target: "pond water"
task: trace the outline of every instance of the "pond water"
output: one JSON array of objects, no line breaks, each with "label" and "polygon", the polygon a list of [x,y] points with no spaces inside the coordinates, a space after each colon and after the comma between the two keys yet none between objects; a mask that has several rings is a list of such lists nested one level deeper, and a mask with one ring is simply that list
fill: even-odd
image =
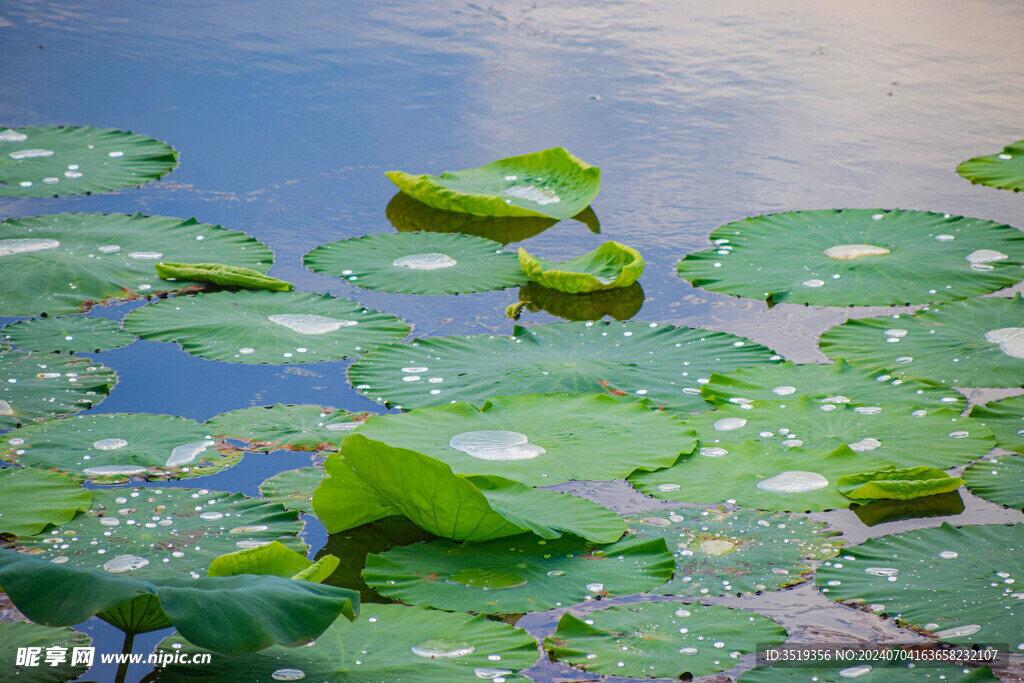
[{"label": "pond water", "polygon": [[[167,141],[180,151],[180,168],[159,183],[104,195],[51,199],[0,199],[0,218],[72,211],[143,213],[201,220],[250,233],[276,251],[273,274],[307,290],[344,296],[408,320],[418,336],[512,331],[503,309],[519,299],[515,290],[458,296],[421,297],[370,292],[302,268],[301,254],[327,241],[395,230],[385,211],[396,190],[383,171],[439,172],[560,145],[603,170],[603,189],[593,205],[601,231],[568,219],[529,239],[530,251],[563,261],[612,238],[641,250],[647,260],[643,307],[634,319],[703,327],[745,335],[799,362],[823,361],[815,345],[820,332],[850,316],[876,315],[885,308],[853,311],[751,302],[693,288],[674,273],[681,256],[707,246],[706,234],[722,223],[773,211],[850,207],[921,209],[983,218],[1024,227],[1024,201],[1012,193],[971,185],[953,172],[958,162],[1022,138],[1024,6],[1015,0],[816,3],[792,0],[722,3],[515,0],[494,4],[441,0],[414,2],[245,1],[38,1],[0,6],[0,123],[6,126],[77,124],[127,129]],[[118,371],[121,382],[97,411],[166,413],[204,420],[227,410],[282,401],[382,412],[345,382],[345,362],[284,366],[243,366],[192,358],[173,345],[141,341],[94,357]],[[782,593],[716,601],[753,608],[780,620],[795,637],[846,635],[870,639],[900,633],[890,622],[835,605],[807,585]],[[958,516],[864,527],[850,511],[815,515],[848,533],[850,542],[919,526],[1014,521],[1022,518],[965,494],[967,509]],[[256,485],[271,474],[309,463],[309,454],[247,455],[240,466],[201,481],[202,486],[257,495]],[[565,486],[622,511],[662,505],[614,482]],[[120,634],[95,619],[83,625],[101,652],[120,651]],[[545,661],[526,673],[541,682],[582,675]],[[551,633],[559,613],[543,613],[522,621],[535,636]],[[315,554],[327,540],[316,520],[308,519],[306,538]],[[92,314],[119,319],[137,304],[95,309]],[[524,312],[521,325],[559,320],[543,312]],[[137,637],[136,652],[147,651],[163,634]],[[113,671],[97,666],[86,678],[110,680]],[[128,679],[144,677],[147,667],[134,667]]]}]

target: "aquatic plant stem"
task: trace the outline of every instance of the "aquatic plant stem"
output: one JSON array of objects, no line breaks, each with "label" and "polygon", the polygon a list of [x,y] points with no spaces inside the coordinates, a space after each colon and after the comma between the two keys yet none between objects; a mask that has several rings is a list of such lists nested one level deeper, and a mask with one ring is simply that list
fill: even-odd
[{"label": "aquatic plant stem", "polygon": [[121,662],[119,663],[115,679],[115,683],[124,683],[128,667],[128,656],[132,653],[135,634],[131,632],[126,631],[121,654],[122,654]]}]

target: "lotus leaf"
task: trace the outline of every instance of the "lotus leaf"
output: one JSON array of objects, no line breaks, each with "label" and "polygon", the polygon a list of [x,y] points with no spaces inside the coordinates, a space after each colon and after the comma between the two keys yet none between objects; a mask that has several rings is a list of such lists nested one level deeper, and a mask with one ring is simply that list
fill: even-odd
[{"label": "lotus leaf", "polygon": [[56,356],[40,356],[20,351],[0,351],[0,376],[8,378],[6,382],[0,383],[0,429],[15,427],[57,416],[73,414],[93,407],[103,401],[117,383],[117,376],[113,370],[91,359]]},{"label": "lotus leaf", "polygon": [[80,623],[94,614],[123,630],[129,635],[173,626],[193,643],[226,654],[244,654],[254,652],[275,644],[295,647],[317,636],[341,615],[353,620],[359,608],[358,595],[350,590],[303,581],[294,581],[274,576],[240,576],[194,579],[174,577],[143,580],[110,576],[104,573],[57,564],[9,550],[0,550],[0,583],[16,606],[31,620],[41,624],[60,626]]},{"label": "lotus leaf", "polygon": [[957,173],[971,182],[1016,192],[1024,188],[1024,139],[1006,146],[1000,153],[970,159],[961,163],[957,168]]},{"label": "lotus leaf", "polygon": [[0,460],[40,469],[54,469],[78,479],[90,478],[102,484],[122,483],[136,476],[151,479],[190,478],[212,474],[237,464],[242,456],[240,451],[212,439],[202,424],[174,415],[126,414],[80,416],[28,426],[17,431],[0,436]]},{"label": "lotus leaf", "polygon": [[893,681],[940,680],[946,683],[983,683],[1000,681],[988,666],[971,669],[956,665],[938,668],[932,666],[920,667],[913,663],[880,659],[869,664],[855,665],[847,664],[824,668],[805,666],[786,668],[775,666],[759,667],[746,672],[738,679],[738,683],[784,683],[792,681],[816,681],[820,683],[844,683],[854,677],[863,683],[889,683]]},{"label": "lotus leaf", "polygon": [[227,412],[209,419],[205,425],[213,435],[246,441],[246,451],[269,452],[275,450],[310,451],[335,450],[343,437],[361,425],[372,413],[350,413],[344,410],[314,405],[290,405],[276,404],[272,406],[258,406]]},{"label": "lotus leaf", "polygon": [[557,538],[565,531],[596,542],[616,541],[626,531],[622,520],[609,511],[587,500],[558,492],[535,489],[498,476],[466,477],[454,474],[447,464],[414,451],[398,448],[356,434],[345,438],[340,455],[332,454],[324,464],[329,475],[312,496],[314,512],[331,534],[393,515],[403,515],[425,530],[436,535],[457,540],[485,541],[530,531],[544,538]]},{"label": "lotus leaf", "polygon": [[292,291],[294,284],[267,276],[262,272],[254,269],[217,263],[183,263],[161,262],[155,265],[157,275],[164,280],[182,280],[198,282],[208,282],[224,286],[230,286],[257,290]]},{"label": "lotus leaf", "polygon": [[307,559],[305,555],[291,549],[276,540],[266,544],[243,549],[214,558],[210,563],[207,575],[213,577],[245,574],[272,575],[321,583],[332,574],[339,564],[339,559],[332,555],[325,555],[315,563]]},{"label": "lotus leaf", "polygon": [[87,310],[96,304],[197,288],[198,284],[188,281],[167,282],[157,278],[152,264],[158,259],[175,260],[201,258],[264,270],[270,267],[274,256],[269,248],[246,234],[195,221],[144,215],[67,213],[8,220],[0,224],[0,257],[4,266],[0,273],[0,291],[4,292],[0,315],[11,316],[75,313]]},{"label": "lotus leaf", "polygon": [[762,442],[749,441],[730,446],[724,452],[703,450],[687,457],[671,468],[655,472],[634,474],[628,479],[641,492],[663,499],[706,504],[729,502],[764,510],[803,512],[848,507],[851,502],[839,493],[836,482],[840,476],[882,467],[885,463],[854,452],[844,445],[830,452],[797,447],[767,452]]},{"label": "lotus leaf", "polygon": [[374,290],[405,294],[455,294],[487,291],[525,284],[527,280],[514,255],[503,250],[500,244],[484,238],[458,234],[422,232],[378,234],[337,241],[316,247],[305,255],[304,264],[315,272],[342,278],[354,285]]},{"label": "lotus leaf", "polygon": [[647,400],[671,410],[696,411],[710,407],[700,397],[701,381],[715,371],[726,372],[739,367],[768,364],[781,360],[768,349],[743,338],[718,332],[654,323],[604,321],[581,323],[555,323],[514,329],[512,337],[489,335],[459,336],[422,339],[386,346],[354,361],[347,375],[358,391],[378,402],[408,408],[442,405],[455,400],[479,402],[497,395],[516,395],[557,392],[608,393],[625,401]]},{"label": "lotus leaf", "polygon": [[[757,440],[767,449],[785,449],[803,446],[810,449],[831,450],[845,444],[854,451],[902,468],[926,464],[946,468],[963,465],[988,453],[994,445],[991,430],[973,419],[947,409],[913,411],[906,405],[864,406],[813,399],[805,396],[792,401],[761,401],[739,404],[726,404],[715,410],[687,419],[688,424],[696,430],[701,447],[727,449],[751,439]],[[871,470],[868,466],[857,471]]]},{"label": "lotus leaf", "polygon": [[869,604],[872,611],[884,613],[900,624],[926,629],[940,640],[956,643],[1008,643],[1011,651],[1023,649],[1024,614],[1019,609],[1021,592],[1015,581],[1024,577],[1024,561],[1019,550],[1024,539],[1024,524],[955,527],[945,523],[940,527],[881,537],[847,549],[842,562],[817,569],[816,580],[819,587],[832,600]]},{"label": "lotus leaf", "polygon": [[808,396],[820,402],[850,403],[863,406],[876,406],[891,409],[902,404],[913,410],[922,409],[948,408],[960,412],[967,406],[963,396],[954,390],[909,380],[894,380],[879,371],[864,367],[850,365],[840,359],[828,365],[818,364],[796,365],[790,362],[759,368],[741,368],[726,374],[713,373],[702,389],[702,397],[717,404],[759,402],[765,400],[796,400],[803,396]]},{"label": "lotus leaf", "polygon": [[964,511],[965,506],[958,491],[938,494],[906,500],[892,499],[880,499],[861,505],[852,505],[851,508],[857,517],[864,525],[869,527],[884,523],[913,519],[932,517],[947,517],[957,515]]},{"label": "lotus leaf", "polygon": [[122,330],[119,323],[105,318],[78,315],[38,318],[17,322],[4,326],[0,332],[15,345],[25,350],[43,353],[60,353],[99,352],[126,346],[135,340],[135,336]]},{"label": "lotus leaf", "polygon": [[629,287],[638,280],[644,269],[644,261],[639,252],[632,248],[614,241],[608,241],[588,253],[565,262],[555,262],[531,255],[522,247],[518,250],[520,266],[530,280],[548,288],[571,294],[585,293]]},{"label": "lotus leaf", "polygon": [[523,307],[532,312],[543,310],[552,315],[571,321],[599,320],[606,316],[622,321],[632,318],[639,312],[644,302],[644,291],[638,282],[620,289],[593,292],[586,294],[569,294],[544,287],[535,282],[519,289],[519,302],[510,306],[514,311],[507,311],[508,316],[517,319]]},{"label": "lotus leaf", "polygon": [[29,536],[40,533],[49,525],[59,525],[68,522],[80,511],[89,510],[92,498],[91,493],[66,477],[53,472],[8,467],[0,470],[0,533],[15,536]]},{"label": "lotus leaf", "polygon": [[894,377],[903,380],[911,379],[951,386],[978,387],[1003,387],[1024,385],[1024,328],[1020,327],[1024,318],[1024,300],[1017,298],[988,298],[949,303],[940,307],[927,307],[913,316],[899,315],[853,320],[826,331],[821,338],[820,348],[827,356],[845,359],[854,364],[885,369]]},{"label": "lotus leaf", "polygon": [[370,417],[357,433],[398,447],[414,449],[446,462],[458,474],[494,474],[533,486],[551,485],[572,480],[595,480],[624,478],[636,470],[655,470],[673,465],[681,454],[691,452],[696,442],[694,433],[679,418],[649,410],[640,404],[623,404],[606,395],[573,396],[564,394],[495,397],[479,408],[463,402],[397,414]]},{"label": "lotus leaf", "polygon": [[177,166],[177,152],[167,144],[132,132],[104,128],[63,126],[59,127],[29,127],[0,130],[0,196],[28,197],[61,196],[102,192],[136,186],[161,178]]},{"label": "lotus leaf", "polygon": [[[503,245],[526,240],[543,232],[559,221],[548,217],[479,216],[466,213],[436,209],[401,192],[397,192],[386,206],[386,217],[396,230],[403,233],[414,232],[458,233],[491,239]],[[583,211],[591,215],[596,223],[596,218],[589,207]],[[578,217],[586,223],[585,217]]]},{"label": "lotus leaf", "polygon": [[1024,510],[1024,457],[1016,455],[1006,455],[993,460],[983,459],[967,468],[963,473],[963,478],[968,489],[976,495],[986,500],[1005,506]]},{"label": "lotus leaf", "polygon": [[755,652],[759,646],[781,644],[786,638],[786,630],[767,617],[718,605],[709,606],[698,603],[652,602],[615,605],[589,613],[583,620],[570,613],[562,615],[555,633],[544,640],[544,644],[554,657],[589,672],[638,678],[652,677],[682,679],[702,676],[731,668],[737,664],[742,655]]},{"label": "lotus leaf", "polygon": [[959,477],[952,477],[940,469],[924,466],[899,469],[889,466],[879,470],[842,476],[837,482],[839,490],[842,494],[854,500],[863,501],[886,499],[894,499],[907,500],[956,491],[965,482]]},{"label": "lotus leaf", "polygon": [[[477,616],[448,613],[405,606],[364,604],[360,611],[360,618],[352,623],[339,619],[308,647],[290,648],[275,646],[254,654],[241,657],[213,656],[210,664],[202,667],[172,664],[161,670],[159,681],[167,683],[205,679],[229,683],[250,683],[254,681],[289,680],[331,681],[335,683],[359,683],[369,681],[435,681],[471,683],[483,679],[504,678],[508,683],[530,680],[512,673],[531,666],[537,660],[537,642],[523,630]],[[157,653],[180,653],[188,656],[205,652],[189,643],[175,633],[158,645]]]},{"label": "lotus leaf", "polygon": [[571,218],[589,206],[600,190],[600,169],[585,163],[560,146],[535,153],[501,159],[478,168],[443,173],[438,177],[425,174],[416,176],[399,171],[390,171],[386,175],[402,192],[434,208],[479,215],[496,216],[546,216],[558,219]]},{"label": "lotus leaf", "polygon": [[522,536],[479,543],[458,544],[446,539],[394,548],[383,553],[369,555],[363,575],[366,582],[380,593],[403,602],[455,611],[466,611],[487,614],[514,614],[547,610],[598,598],[618,597],[653,589],[670,578],[674,564],[663,539],[624,539],[612,545],[597,547],[570,536],[547,541],[528,534]]},{"label": "lotus leaf", "polygon": [[991,428],[994,434],[997,447],[1024,454],[1024,396],[1018,396],[991,402],[984,405],[973,405],[970,415],[983,424]]},{"label": "lotus leaf", "polygon": [[825,532],[825,525],[794,515],[719,507],[710,509],[690,508],[631,514],[626,519],[631,535],[641,538],[664,538],[675,559],[676,566],[672,580],[653,590],[653,594],[697,596],[748,593],[781,589],[809,579],[813,568],[809,562],[825,559],[836,554],[843,541],[834,538],[837,532]]},{"label": "lotus leaf", "polygon": [[294,550],[305,551],[307,546],[295,535],[303,528],[297,513],[287,511],[279,505],[236,493],[184,488],[94,490],[92,509],[42,536],[18,537],[14,542],[22,551],[59,564],[144,579],[185,575],[196,578],[204,574],[213,558],[236,550],[260,546],[277,540]]},{"label": "lotus leaf", "polygon": [[270,501],[280,504],[287,509],[313,515],[312,497],[316,489],[326,476],[325,470],[318,467],[306,467],[295,470],[284,471],[264,481],[260,486],[261,495]]},{"label": "lotus leaf", "polygon": [[711,233],[712,248],[686,256],[677,267],[680,275],[699,287],[736,296],[767,300],[770,304],[782,302],[832,306],[896,305],[937,302],[967,298],[1001,289],[1024,279],[1024,237],[1018,229],[991,221],[917,211],[869,209],[844,209],[767,214],[720,226]]},{"label": "lotus leaf", "polygon": [[[72,663],[74,648],[87,648],[91,643],[90,637],[83,633],[67,628],[56,628],[18,621],[13,622],[0,622],[0,671],[6,672],[5,676],[15,678],[21,683],[48,683],[76,679],[86,672],[89,666],[81,662]],[[19,649],[35,647],[39,656],[37,665],[25,666],[19,660]],[[47,648],[65,648],[66,658],[62,661],[51,665],[46,661]]]},{"label": "lotus leaf", "polygon": [[306,363],[342,359],[404,337],[410,328],[396,317],[364,308],[350,300],[307,292],[240,291],[236,292],[220,292],[160,301],[135,310],[125,317],[125,328],[148,340],[178,343],[189,354],[213,360],[250,364],[277,364]]}]

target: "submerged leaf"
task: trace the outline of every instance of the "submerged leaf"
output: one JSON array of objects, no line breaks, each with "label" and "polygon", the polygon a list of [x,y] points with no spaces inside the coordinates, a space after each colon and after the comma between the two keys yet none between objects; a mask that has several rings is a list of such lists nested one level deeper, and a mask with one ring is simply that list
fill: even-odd
[{"label": "submerged leaf", "polygon": [[164,280],[183,280],[199,282],[208,282],[225,286],[233,286],[248,289],[282,291],[292,291],[294,284],[268,276],[254,269],[217,263],[184,263],[160,262],[155,265],[157,275]]},{"label": "submerged leaf", "polygon": [[956,491],[965,482],[959,477],[952,477],[940,469],[924,466],[898,469],[888,466],[879,470],[842,476],[837,481],[839,491],[847,497],[858,501],[888,499],[907,500]]},{"label": "submerged leaf", "polygon": [[63,353],[98,352],[126,346],[136,340],[135,336],[122,330],[120,324],[114,321],[98,317],[77,315],[75,316],[54,316],[21,321],[4,326],[0,333],[13,344],[23,349],[43,353]]},{"label": "submerged leaf", "polygon": [[531,255],[523,248],[519,248],[519,261],[523,271],[530,280],[548,288],[571,294],[586,293],[623,288],[634,284],[643,272],[645,263],[639,252],[632,248],[614,241],[608,241],[588,253],[565,262],[555,262]]},{"label": "submerged leaf", "polygon": [[585,163],[560,146],[535,153],[501,159],[478,168],[443,173],[438,177],[425,174],[416,176],[399,171],[389,171],[386,176],[404,193],[434,208],[480,215],[499,216],[547,216],[558,219],[571,218],[591,204],[600,189],[600,169]]},{"label": "submerged leaf", "polygon": [[[43,357],[20,351],[0,351],[0,376],[6,377],[8,381],[0,383],[0,428],[5,429],[28,424],[56,416],[69,415],[94,407],[103,401],[119,380],[113,370],[91,359],[56,356]],[[15,439],[20,437],[10,434]],[[15,446],[20,444],[8,442]]]},{"label": "submerged leaf", "polygon": [[1024,139],[1006,146],[1000,153],[970,159],[961,163],[957,168],[957,173],[971,182],[1016,192],[1024,189]]},{"label": "submerged leaf", "polygon": [[91,493],[66,477],[53,472],[8,467],[0,470],[0,534],[19,536],[30,536],[39,533],[49,525],[59,525],[68,522],[80,511],[88,511],[92,498]]},{"label": "submerged leaf", "polygon": [[584,321],[599,320],[607,316],[619,321],[625,321],[637,315],[644,304],[644,291],[638,282],[620,289],[600,291],[584,294],[569,294],[544,287],[536,283],[531,283],[519,289],[519,302],[511,306],[524,307],[533,313],[542,310],[552,315],[571,321]]}]

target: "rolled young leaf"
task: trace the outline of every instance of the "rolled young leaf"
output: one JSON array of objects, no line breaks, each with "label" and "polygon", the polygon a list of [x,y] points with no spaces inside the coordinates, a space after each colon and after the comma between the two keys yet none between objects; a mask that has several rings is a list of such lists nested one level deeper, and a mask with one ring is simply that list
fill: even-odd
[{"label": "rolled young leaf", "polygon": [[155,264],[157,275],[164,280],[182,280],[202,282],[209,282],[220,285],[233,286],[249,289],[280,291],[292,291],[294,284],[270,277],[254,269],[217,263],[186,263],[162,262]]}]

